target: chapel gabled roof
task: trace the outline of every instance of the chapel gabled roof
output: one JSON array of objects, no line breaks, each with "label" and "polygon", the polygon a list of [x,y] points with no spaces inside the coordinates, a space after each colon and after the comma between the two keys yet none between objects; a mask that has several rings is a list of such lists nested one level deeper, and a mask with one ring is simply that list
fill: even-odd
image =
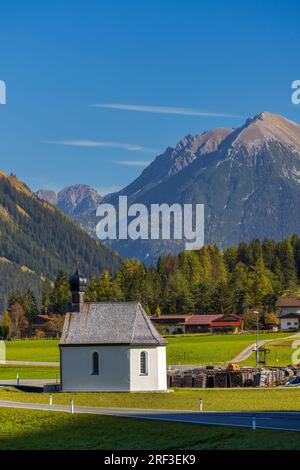
[{"label": "chapel gabled roof", "polygon": [[83,303],[79,312],[70,312],[66,314],[60,345],[85,345],[89,344],[106,345],[116,345],[120,344],[139,345],[150,345],[157,346],[166,344],[166,341],[159,334],[139,302],[102,302],[98,303]]}]

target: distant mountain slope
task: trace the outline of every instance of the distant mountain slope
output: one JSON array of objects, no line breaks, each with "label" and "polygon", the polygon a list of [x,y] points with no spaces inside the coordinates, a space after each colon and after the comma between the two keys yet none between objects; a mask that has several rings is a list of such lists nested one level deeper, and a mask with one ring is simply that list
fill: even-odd
[{"label": "distant mountain slope", "polygon": [[46,190],[40,189],[42,190],[38,190],[36,194],[39,198],[44,200],[50,203],[50,204],[57,205],[58,199],[56,191],[44,189]]},{"label": "distant mountain slope", "polygon": [[171,177],[179,173],[185,168],[195,161],[200,156],[204,156],[216,150],[221,142],[234,130],[230,128],[223,128],[219,129],[211,130],[195,136],[188,135],[179,142],[175,148],[168,147],[165,152],[157,157],[141,174],[138,178],[119,192],[104,197],[105,201],[115,203],[119,195],[126,195],[131,198],[140,198],[146,193],[158,185],[162,184]]},{"label": "distant mountain slope", "polygon": [[[254,238],[267,238],[281,239],[294,232],[300,233],[300,126],[280,116],[264,112],[247,120],[243,126],[234,130],[215,130],[210,133],[210,139],[216,143],[203,153],[201,146],[197,146],[191,154],[190,162],[165,178],[166,171],[164,166],[159,176],[159,157],[130,185],[121,192],[127,194],[130,202],[144,203],[149,207],[151,203],[205,203],[205,243],[216,243],[222,247],[232,245],[242,240],[250,241]],[[160,250],[177,252],[183,247],[173,242],[162,244],[158,242],[139,241],[135,246],[135,250],[142,259],[153,259]],[[131,249],[132,242],[112,243],[123,256]],[[156,167],[156,177],[145,181],[146,176],[150,174],[150,167]],[[186,162],[186,145],[180,145],[183,161]],[[117,195],[108,197],[108,202],[116,202]],[[189,138],[188,148],[196,139]]]},{"label": "distant mountain slope", "polygon": [[[160,155],[130,184],[119,192],[104,197],[103,201],[118,204],[118,195],[127,195],[130,203],[145,203],[149,208],[152,203],[205,203],[205,243],[217,243],[220,247],[229,246],[242,240],[250,241],[254,238],[273,238],[279,240],[294,232],[300,233],[300,126],[284,117],[265,112],[248,119],[241,127],[234,129],[213,129],[196,136],[188,135],[173,148],[169,147]],[[123,256],[136,256],[148,263],[156,260],[159,255],[169,252],[178,253],[183,247],[182,243],[171,241],[127,241],[107,242]],[[94,211],[90,211],[89,215],[85,214],[85,220],[81,217],[80,222],[93,236],[96,223]]]},{"label": "distant mountain slope", "polygon": [[85,184],[76,184],[63,189],[57,193],[53,190],[41,189],[37,191],[38,197],[55,205],[71,218],[94,238],[95,238],[95,216],[96,210],[102,198],[96,190]]},{"label": "distant mountain slope", "polygon": [[54,278],[60,269],[64,269],[68,274],[73,271],[78,260],[82,271],[86,276],[97,275],[106,267],[114,271],[120,266],[120,258],[99,242],[94,240],[58,209],[34,195],[25,184],[21,182],[14,176],[9,176],[1,171],[0,176],[0,258],[32,271],[38,277],[42,275],[50,279]]},{"label": "distant mountain slope", "polygon": [[87,185],[82,184],[78,184],[66,188],[58,192],[57,199],[57,206],[66,214],[72,217],[73,216],[80,215],[80,216],[89,214],[96,209],[100,202],[102,198],[96,190],[92,188]]}]

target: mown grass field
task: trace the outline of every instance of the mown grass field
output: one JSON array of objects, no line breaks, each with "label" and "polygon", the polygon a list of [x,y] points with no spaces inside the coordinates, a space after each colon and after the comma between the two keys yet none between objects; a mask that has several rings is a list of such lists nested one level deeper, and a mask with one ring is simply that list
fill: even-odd
[{"label": "mown grass field", "polygon": [[[72,398],[76,406],[85,406],[153,409],[198,410],[200,397],[203,401],[203,409],[209,411],[272,411],[300,411],[300,388],[252,389],[243,388],[241,389],[177,389],[173,392],[165,393],[100,393],[96,392],[86,393],[53,393],[53,404],[69,405]],[[0,400],[40,403],[48,403],[49,399],[49,394],[43,393],[32,393],[19,391],[9,387],[7,388],[0,388]]]},{"label": "mown grass field", "polygon": [[158,427],[157,422],[105,416],[79,415],[26,410],[0,409],[0,450],[36,450],[41,449],[54,450],[87,449],[110,450],[175,450],[180,449],[197,450],[224,449],[237,450],[283,449],[294,450],[300,449],[299,433],[278,431],[260,430],[253,431],[249,429],[209,426],[190,424],[160,422]]},{"label": "mown grass field", "polygon": [[58,382],[60,380],[60,376],[59,367],[41,366],[26,366],[12,365],[14,366],[8,365],[0,365],[0,380],[9,380],[16,379],[18,373],[20,380],[29,379],[54,379],[58,378]]},{"label": "mown grass field", "polygon": [[[183,364],[193,365],[194,364],[200,365],[205,364],[221,364],[232,359],[245,348],[256,341],[256,334],[242,334],[240,335],[219,335],[209,336],[193,335],[171,336],[166,337],[168,342],[167,351],[167,362],[174,365]],[[260,340],[271,339],[278,339],[288,337],[289,333],[266,333],[258,335]]]},{"label": "mown grass field", "polygon": [[[167,349],[167,360],[168,364],[213,364],[225,362],[230,360],[242,350],[251,344],[255,342],[256,338],[255,334],[244,334],[240,335],[216,335],[212,336],[198,335],[190,335],[166,336],[168,342]],[[20,340],[6,342],[6,360],[26,361],[59,362],[59,357],[58,340]],[[289,335],[288,333],[266,333],[260,335],[260,339],[276,339],[283,338]]]},{"label": "mown grass field", "polygon": [[6,360],[13,361],[19,361],[42,362],[59,362],[59,355],[58,340],[16,340],[14,341],[6,341]]}]

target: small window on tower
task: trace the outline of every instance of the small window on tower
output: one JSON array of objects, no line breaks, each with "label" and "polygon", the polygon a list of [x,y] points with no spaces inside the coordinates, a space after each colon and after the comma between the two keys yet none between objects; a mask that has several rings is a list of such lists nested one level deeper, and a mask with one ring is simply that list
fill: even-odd
[{"label": "small window on tower", "polygon": [[98,352],[93,352],[92,357],[92,375],[99,375],[99,356]]}]

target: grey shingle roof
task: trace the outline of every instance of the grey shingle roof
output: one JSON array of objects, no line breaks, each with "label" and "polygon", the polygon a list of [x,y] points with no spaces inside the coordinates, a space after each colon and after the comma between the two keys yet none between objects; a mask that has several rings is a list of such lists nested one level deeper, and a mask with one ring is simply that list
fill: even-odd
[{"label": "grey shingle roof", "polygon": [[155,345],[165,345],[166,342],[159,334],[139,302],[101,302],[99,303],[84,303],[81,307],[79,312],[72,312],[66,314],[60,345],[109,344]]}]

